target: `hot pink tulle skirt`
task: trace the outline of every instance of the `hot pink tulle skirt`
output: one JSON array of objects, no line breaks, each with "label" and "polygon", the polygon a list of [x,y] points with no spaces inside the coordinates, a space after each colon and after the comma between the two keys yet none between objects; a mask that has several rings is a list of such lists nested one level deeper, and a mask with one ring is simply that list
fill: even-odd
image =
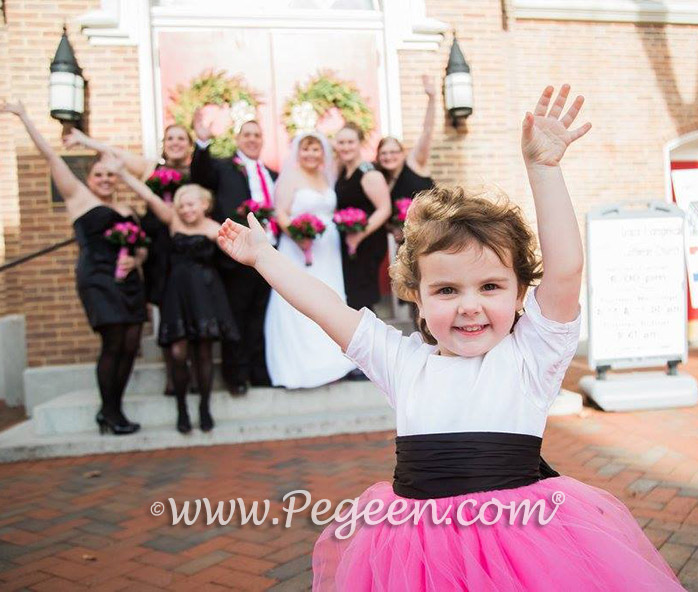
[{"label": "hot pink tulle skirt", "polygon": [[[666,592],[684,590],[668,565],[643,532],[626,507],[610,493],[562,475],[519,488],[484,492],[433,500],[432,506],[425,506],[425,501],[398,497],[388,482],[378,482],[360,496],[354,515],[367,516],[371,524],[354,519],[355,531],[343,540],[334,535],[346,536],[353,524],[350,519],[329,524],[316,543],[313,555],[313,591],[429,591],[440,592],[469,590],[475,592],[541,591]],[[543,500],[526,524],[522,524],[526,499],[532,508],[537,500]],[[414,505],[426,508],[420,519],[414,525]],[[393,525],[386,518],[390,510],[393,524],[411,516],[404,524]],[[519,515],[514,514],[511,508],[519,508]]]}]

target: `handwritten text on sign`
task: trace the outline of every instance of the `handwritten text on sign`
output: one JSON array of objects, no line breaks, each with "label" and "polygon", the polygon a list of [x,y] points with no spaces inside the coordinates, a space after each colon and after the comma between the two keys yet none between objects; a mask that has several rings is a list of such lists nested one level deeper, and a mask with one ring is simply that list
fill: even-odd
[{"label": "handwritten text on sign", "polygon": [[685,348],[685,276],[682,219],[677,217],[607,219],[593,220],[589,230],[590,299],[589,306],[593,357],[597,362],[650,357],[680,358]]}]

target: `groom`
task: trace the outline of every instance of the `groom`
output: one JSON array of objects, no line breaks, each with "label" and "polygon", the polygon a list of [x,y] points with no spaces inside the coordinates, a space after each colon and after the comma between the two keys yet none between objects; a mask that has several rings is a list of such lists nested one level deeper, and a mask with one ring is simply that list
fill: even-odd
[{"label": "groom", "polygon": [[[262,129],[257,121],[249,121],[242,125],[236,138],[237,152],[232,158],[218,159],[210,155],[209,146],[213,136],[210,124],[205,123],[201,112],[197,111],[194,117],[193,127],[197,138],[191,165],[191,180],[213,191],[215,196],[211,217],[221,223],[227,218],[234,219],[236,210],[244,201],[252,199],[264,205],[272,206],[274,183],[278,174],[266,168],[259,159],[263,144]],[[241,335],[239,343],[222,342],[222,371],[224,380],[231,395],[242,395],[246,393],[248,379],[252,386],[269,386],[270,382],[265,362],[264,341],[264,316],[271,288],[254,268],[241,265],[221,254],[218,267],[224,283],[232,313]]]}]

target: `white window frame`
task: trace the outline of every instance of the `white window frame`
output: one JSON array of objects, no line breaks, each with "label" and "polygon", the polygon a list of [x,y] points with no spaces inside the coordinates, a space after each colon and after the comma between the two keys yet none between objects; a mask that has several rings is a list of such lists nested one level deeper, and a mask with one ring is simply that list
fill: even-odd
[{"label": "white window frame", "polygon": [[513,17],[517,19],[538,19],[616,22],[683,24],[698,24],[698,2],[680,2],[669,0],[660,1],[652,0],[512,0]]},{"label": "white window frame", "polygon": [[[159,86],[158,55],[154,41],[160,31],[233,28],[314,29],[376,31],[379,56],[379,108],[383,134],[402,137],[402,118],[398,50],[437,50],[449,25],[426,16],[425,0],[381,0],[382,10],[297,10],[260,11],[254,2],[242,2],[236,5],[228,0],[172,0],[153,7],[149,0],[101,0],[101,7],[82,16],[78,20],[92,45],[134,45],[138,47],[143,151],[147,157],[158,156],[163,114]],[[201,4],[206,4],[206,11],[202,10]]]}]

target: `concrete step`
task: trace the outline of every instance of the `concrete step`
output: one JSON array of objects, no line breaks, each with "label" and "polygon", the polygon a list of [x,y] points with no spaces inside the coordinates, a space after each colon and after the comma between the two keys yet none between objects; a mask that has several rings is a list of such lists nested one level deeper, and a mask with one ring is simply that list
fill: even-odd
[{"label": "concrete step", "polygon": [[[211,412],[215,419],[221,421],[293,416],[318,413],[330,416],[337,412],[351,413],[387,404],[377,388],[369,382],[339,382],[317,388],[291,390],[271,388],[253,388],[244,397],[232,397],[226,392],[220,391],[212,393]],[[95,416],[100,406],[97,389],[86,389],[64,395],[35,407],[32,419],[36,436],[66,435],[92,431],[95,427]],[[123,402],[123,410],[127,417],[145,427],[174,426],[176,421],[176,403],[173,397],[146,393],[125,395]],[[199,395],[192,394],[187,397],[191,418],[196,418],[198,414]]]},{"label": "concrete step", "polygon": [[549,416],[575,415],[581,413],[583,409],[583,397],[581,394],[563,389],[562,388],[554,401],[549,411]]},{"label": "concrete step", "polygon": [[[201,446],[391,430],[395,429],[394,411],[390,409],[381,393],[370,382],[350,382],[342,381],[318,388],[291,390],[254,387],[245,397],[232,397],[226,392],[218,391],[213,394],[211,406],[216,425],[212,432],[205,434],[195,428],[191,434],[184,436],[175,431],[176,406],[173,398],[151,393],[127,395],[124,399],[124,411],[133,420],[143,424],[140,432],[127,436],[99,435],[94,418],[100,404],[96,389],[85,389],[67,394],[37,406],[33,418],[0,433],[0,462],[10,462],[28,459],[148,450],[176,447]],[[578,413],[581,409],[581,396],[563,390],[551,409],[551,415]],[[189,395],[187,400],[193,425],[198,423],[198,395]]]},{"label": "concrete step", "polygon": [[329,413],[325,412],[275,416],[221,421],[215,414],[216,426],[210,433],[204,433],[197,429],[197,414],[191,414],[194,428],[190,434],[182,435],[175,430],[174,425],[145,427],[135,434],[125,436],[99,435],[95,423],[89,432],[46,436],[36,436],[31,419],[0,433],[0,462],[14,462],[23,460],[162,449],[181,447],[206,446],[251,442],[394,430],[395,426],[394,412],[386,405],[376,407]]},{"label": "concrete step", "polygon": [[[51,401],[63,395],[79,391],[93,391],[97,393],[97,385],[95,367],[95,363],[58,366],[48,366],[25,369],[24,376],[25,406],[27,415],[31,417],[38,405]],[[126,395],[148,393],[155,395],[162,396],[166,383],[164,362],[146,362],[138,361],[134,367],[126,389]],[[220,371],[220,362],[216,361],[214,369],[214,390],[220,390],[224,388]]]}]

